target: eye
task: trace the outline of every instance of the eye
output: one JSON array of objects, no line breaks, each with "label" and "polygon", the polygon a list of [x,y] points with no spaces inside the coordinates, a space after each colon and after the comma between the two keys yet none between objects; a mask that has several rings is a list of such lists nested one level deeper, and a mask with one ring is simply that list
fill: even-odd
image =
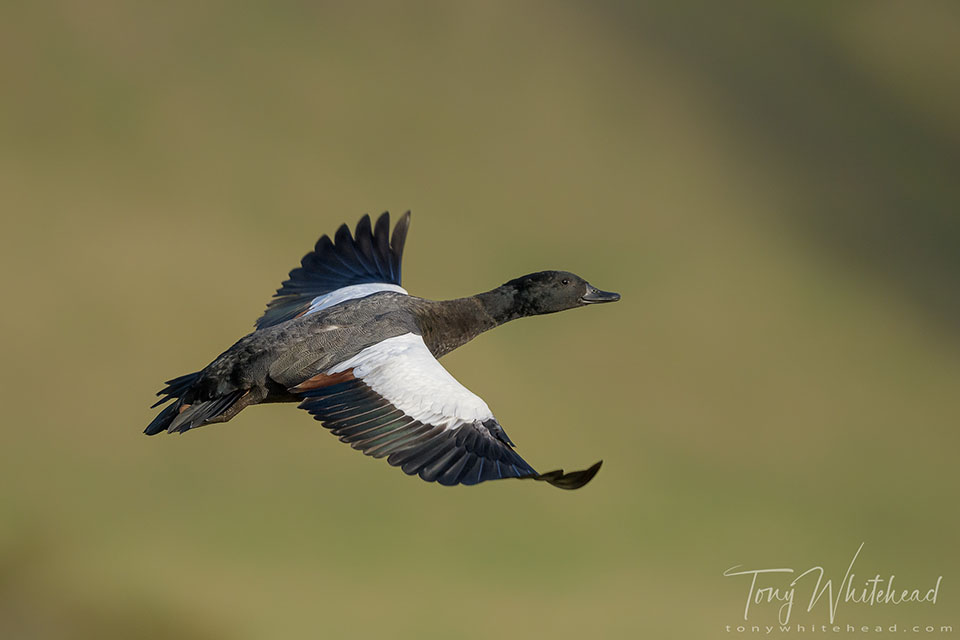
[{"label": "eye", "polygon": [[565,278],[561,281],[563,285],[568,285],[570,284],[570,280],[566,278]]}]

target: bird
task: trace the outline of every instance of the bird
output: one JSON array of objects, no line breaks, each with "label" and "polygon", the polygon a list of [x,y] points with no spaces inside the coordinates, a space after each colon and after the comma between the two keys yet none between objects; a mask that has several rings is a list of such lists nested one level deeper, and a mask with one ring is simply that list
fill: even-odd
[{"label": "bird", "polygon": [[579,276],[565,271],[543,271],[518,277],[489,291],[465,298],[437,301],[411,296],[401,285],[401,262],[411,217],[409,211],[398,219],[391,236],[389,211],[372,223],[369,215],[362,216],[352,233],[343,223],[332,238],[324,234],[280,286],[251,331],[201,370],[168,380],[153,408],[166,405],[145,429],[144,434],[183,433],[202,426],[229,421],[249,405],[294,401],[346,444],[419,478],[444,485],[472,485],[491,480],[514,478],[537,480],[562,489],[582,488],[598,473],[602,460],[585,469],[566,473],[561,469],[540,474],[523,459],[485,402],[457,381],[440,363],[438,359],[484,332],[516,319],[620,300],[619,294],[598,289]]}]

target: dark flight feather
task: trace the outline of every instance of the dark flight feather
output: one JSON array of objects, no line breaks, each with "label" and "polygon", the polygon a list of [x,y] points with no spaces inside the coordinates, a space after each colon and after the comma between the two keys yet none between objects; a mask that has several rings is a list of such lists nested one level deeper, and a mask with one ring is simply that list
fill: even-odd
[{"label": "dark flight feather", "polygon": [[595,476],[600,467],[600,461],[587,470],[564,473],[561,469],[540,475],[514,451],[512,443],[500,425],[494,420],[464,424],[452,430],[437,425],[425,424],[402,412],[358,378],[344,382],[306,391],[300,394],[304,399],[299,407],[306,410],[342,441],[372,457],[386,457],[389,464],[400,467],[407,475],[417,475],[425,481],[449,485],[471,485],[490,480],[513,478],[541,480],[563,489],[581,488]]},{"label": "dark flight feather", "polygon": [[405,213],[395,225],[391,239],[389,213],[384,212],[372,227],[369,215],[362,216],[352,236],[347,225],[342,225],[334,235],[334,240],[325,234],[318,240],[313,251],[304,256],[299,267],[292,270],[256,323],[257,330],[272,326],[296,317],[306,311],[314,298],[347,286],[376,283],[400,285],[402,254],[409,226],[410,212]]}]

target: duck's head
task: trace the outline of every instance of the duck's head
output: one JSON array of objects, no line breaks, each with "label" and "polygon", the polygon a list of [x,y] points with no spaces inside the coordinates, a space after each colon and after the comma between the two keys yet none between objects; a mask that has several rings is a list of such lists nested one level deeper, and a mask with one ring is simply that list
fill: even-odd
[{"label": "duck's head", "polygon": [[506,283],[503,288],[513,288],[513,300],[514,312],[521,316],[537,315],[557,312],[596,303],[613,302],[620,300],[620,294],[600,290],[575,274],[563,271],[545,271],[526,275]]}]

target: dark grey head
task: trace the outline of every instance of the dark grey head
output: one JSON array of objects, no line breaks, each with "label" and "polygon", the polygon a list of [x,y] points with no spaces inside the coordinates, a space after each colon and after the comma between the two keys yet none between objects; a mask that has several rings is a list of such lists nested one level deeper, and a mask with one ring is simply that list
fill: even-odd
[{"label": "dark grey head", "polygon": [[507,283],[501,288],[513,290],[513,311],[518,316],[526,316],[552,313],[596,303],[613,302],[620,300],[620,294],[599,290],[580,277],[572,273],[561,271],[544,271],[523,276]]}]

